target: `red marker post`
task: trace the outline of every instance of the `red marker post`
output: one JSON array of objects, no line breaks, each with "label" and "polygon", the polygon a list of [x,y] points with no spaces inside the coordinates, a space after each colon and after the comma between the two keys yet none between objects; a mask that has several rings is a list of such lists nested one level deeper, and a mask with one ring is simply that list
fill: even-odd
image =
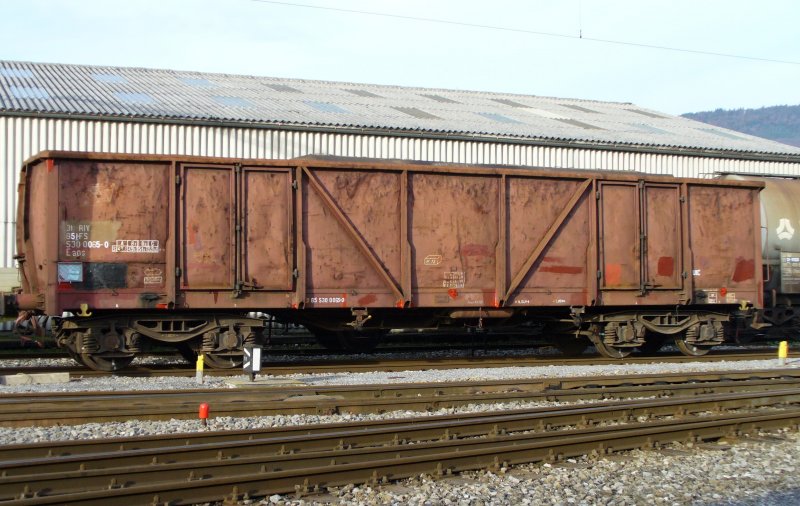
[{"label": "red marker post", "polygon": [[209,407],[208,403],[201,403],[199,406],[199,417],[204,427],[207,427],[207,422],[209,411]]}]

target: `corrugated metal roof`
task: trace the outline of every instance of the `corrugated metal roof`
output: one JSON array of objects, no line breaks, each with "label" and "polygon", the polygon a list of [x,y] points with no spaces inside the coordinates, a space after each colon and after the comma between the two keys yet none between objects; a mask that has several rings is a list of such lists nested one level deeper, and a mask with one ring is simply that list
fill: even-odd
[{"label": "corrugated metal roof", "polygon": [[799,148],[623,103],[593,101],[498,93],[388,86],[153,69],[0,61],[0,114],[45,114],[113,118],[255,124],[278,126],[354,128],[391,132],[409,131],[427,135],[463,135],[493,139],[500,137],[524,140],[575,142],[788,155],[800,155]]}]

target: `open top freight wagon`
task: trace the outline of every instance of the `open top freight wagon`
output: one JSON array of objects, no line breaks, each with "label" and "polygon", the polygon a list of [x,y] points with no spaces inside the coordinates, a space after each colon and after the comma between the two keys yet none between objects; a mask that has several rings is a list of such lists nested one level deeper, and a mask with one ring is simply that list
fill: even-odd
[{"label": "open top freight wagon", "polygon": [[316,332],[369,337],[391,328],[527,326],[536,321],[560,339],[591,340],[605,355],[623,356],[646,343],[674,337],[685,352],[699,355],[722,340],[724,322],[761,302],[759,182],[682,179],[625,172],[557,171],[523,167],[489,167],[356,159],[231,160],[189,157],[58,152],[43,152],[26,162],[21,176],[17,241],[24,286],[16,301],[21,309],[65,317],[57,330],[59,342],[91,367],[115,368],[139,351],[144,340],[171,342],[225,365],[240,357],[243,344],[258,341],[263,322],[251,313],[265,312],[285,321],[304,324]]}]

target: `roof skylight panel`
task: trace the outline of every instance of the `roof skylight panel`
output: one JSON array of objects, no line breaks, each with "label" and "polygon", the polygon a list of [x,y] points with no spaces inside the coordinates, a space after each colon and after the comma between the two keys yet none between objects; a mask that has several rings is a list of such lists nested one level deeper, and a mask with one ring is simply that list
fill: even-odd
[{"label": "roof skylight panel", "polygon": [[565,118],[551,118],[553,119],[572,126],[576,126],[584,129],[603,130],[600,127],[583,122],[577,120]]},{"label": "roof skylight panel", "polygon": [[667,117],[665,116],[654,113],[648,111],[630,108],[625,108],[625,110],[631,112],[652,118],[667,119]]},{"label": "roof skylight panel", "polygon": [[453,104],[461,103],[454,100],[440,95],[434,94],[420,94],[418,95],[441,103],[455,103]]},{"label": "roof skylight panel", "polygon": [[518,124],[523,123],[519,121],[500,114],[495,113],[483,112],[476,112],[475,114],[496,122],[501,123],[514,124]]},{"label": "roof skylight panel", "polygon": [[590,113],[595,114],[601,114],[600,112],[595,110],[584,107],[578,105],[566,104],[559,104],[563,107],[568,108],[582,112]]},{"label": "roof skylight panel", "polygon": [[28,79],[35,77],[32,71],[27,69],[9,68],[0,68],[0,76],[11,78]]},{"label": "roof skylight panel", "polygon": [[385,98],[381,96],[366,90],[358,89],[342,89],[345,91],[354,95],[369,98]]},{"label": "roof skylight panel", "polygon": [[211,88],[216,87],[216,84],[206,79],[202,78],[189,78],[185,77],[183,78],[179,78],[180,81],[186,85],[198,88]]},{"label": "roof skylight panel", "polygon": [[512,107],[517,108],[527,108],[531,106],[529,106],[512,100],[506,99],[492,98],[491,100],[498,103]]},{"label": "roof skylight panel", "polygon": [[46,99],[51,98],[47,90],[43,88],[39,87],[11,86],[10,88],[11,94],[15,97],[19,99]]},{"label": "roof skylight panel", "polygon": [[640,123],[631,123],[629,125],[639,130],[644,132],[657,134],[668,135],[672,135],[671,132],[658,128],[648,124]]},{"label": "roof skylight panel", "polygon": [[333,113],[338,114],[346,114],[350,112],[335,104],[326,102],[308,101],[303,102],[319,112]]},{"label": "roof skylight panel", "polygon": [[97,82],[106,83],[126,83],[128,82],[126,78],[122,76],[114,74],[106,73],[93,73],[89,76]]},{"label": "roof skylight panel", "polygon": [[441,119],[440,117],[417,108],[409,107],[391,107],[398,111],[413,117],[420,119],[434,119],[438,120]]},{"label": "roof skylight panel", "polygon": [[114,92],[114,96],[119,100],[126,103],[133,104],[153,104],[157,102],[151,95],[147,93],[125,92]]},{"label": "roof skylight panel", "polygon": [[275,84],[265,83],[265,87],[266,86],[276,91],[282,92],[299,93],[303,93],[302,91],[293,87],[287,85],[281,84]]}]

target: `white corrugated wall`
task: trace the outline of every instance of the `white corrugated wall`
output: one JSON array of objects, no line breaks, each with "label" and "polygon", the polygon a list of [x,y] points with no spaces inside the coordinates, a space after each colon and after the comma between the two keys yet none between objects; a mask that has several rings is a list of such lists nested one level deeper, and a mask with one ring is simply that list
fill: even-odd
[{"label": "white corrugated wall", "polygon": [[390,158],[440,162],[524,165],[558,168],[624,170],[689,177],[707,177],[718,171],[800,175],[800,164],[726,159],[646,153],[536,146],[503,142],[474,141],[316,132],[307,132],[238,127],[223,127],[85,120],[75,120],[1,116],[0,121],[0,158],[4,203],[2,209],[3,235],[0,239],[0,267],[13,267],[16,196],[19,169],[26,158],[46,149],[128,153],[192,155],[243,158],[290,158],[312,154],[359,157]]}]

